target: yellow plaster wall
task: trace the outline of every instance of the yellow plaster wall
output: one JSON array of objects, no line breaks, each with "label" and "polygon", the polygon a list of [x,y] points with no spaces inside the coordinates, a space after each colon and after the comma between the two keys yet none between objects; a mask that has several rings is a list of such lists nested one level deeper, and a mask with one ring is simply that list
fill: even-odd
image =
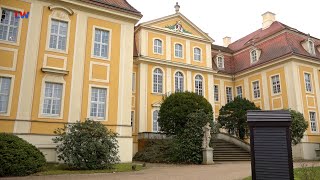
[{"label": "yellow plaster wall", "polygon": [[[166,44],[166,36],[162,34],[156,33],[154,33],[149,31],[148,34],[148,54],[149,56],[154,58],[163,59],[165,60],[166,58],[166,53],[167,49]],[[158,54],[154,53],[154,41],[155,39],[159,39],[162,40],[162,54]]]},{"label": "yellow plaster wall", "polygon": [[[120,38],[121,26],[120,24],[107,21],[100,19],[89,17],[88,19],[87,28],[86,55],[84,72],[83,93],[82,102],[81,121],[83,121],[87,118],[88,108],[90,105],[88,101],[89,91],[89,84],[93,85],[108,86],[109,96],[107,107],[109,112],[108,114],[107,121],[102,121],[103,124],[108,125],[117,125],[118,99],[119,76],[120,46]],[[93,30],[93,26],[96,26],[112,30],[111,44],[110,61],[97,59],[95,58],[91,58],[92,41],[92,37],[94,34]],[[89,81],[89,76],[90,62],[92,61],[97,62],[106,63],[110,64],[110,82],[108,83],[97,82],[93,81]],[[111,126],[109,129],[117,130],[116,127]],[[96,73],[101,73],[100,71]]]},{"label": "yellow plaster wall", "polygon": [[[299,73],[301,85],[302,98],[303,102],[304,111],[303,113],[305,118],[308,122],[309,126],[306,132],[307,132],[308,135],[314,135],[314,133],[311,133],[310,121],[309,116],[309,111],[313,111],[316,112],[317,128],[318,132],[319,130],[319,113],[317,109],[318,109],[318,103],[316,99],[315,90],[315,86],[314,79],[315,75],[313,72],[313,68],[304,66],[303,65],[299,65],[298,67],[299,69]],[[305,72],[310,74],[311,75],[312,85],[312,92],[306,92],[305,88],[305,84],[304,75]],[[307,98],[305,97],[314,98],[315,103],[315,107],[308,107],[308,105]],[[317,137],[313,137],[314,140],[319,138]],[[310,139],[309,141],[311,141]]]},{"label": "yellow plaster wall", "polygon": [[[77,15],[76,13],[71,16],[69,16],[70,20],[69,26],[70,26],[69,40],[69,44],[66,45],[69,46],[67,53],[62,53],[46,50],[46,41],[50,41],[47,38],[47,33],[49,20],[49,16],[53,12],[48,9],[48,7],[44,7],[43,10],[42,25],[41,29],[39,49],[38,56],[38,60],[36,72],[36,76],[32,109],[31,120],[42,121],[60,123],[59,127],[64,123],[68,121],[70,97],[71,82],[72,76],[72,71],[74,48],[73,50],[75,40],[75,36]],[[46,54],[60,56],[67,58],[67,71],[69,71],[69,74],[64,76],[63,77],[66,83],[65,86],[64,108],[61,112],[63,111],[63,119],[58,119],[42,118],[38,117],[40,110],[41,112],[40,101],[41,93],[43,85],[43,79],[46,74],[41,71],[43,65],[44,55]],[[53,134],[53,127],[48,127],[48,131],[44,131],[44,127],[43,123],[33,122],[31,124],[31,133],[41,133],[46,132],[46,134]]]},{"label": "yellow plaster wall", "polygon": [[48,57],[47,59],[47,63],[46,65],[50,67],[63,69],[64,67],[64,59],[63,59]]},{"label": "yellow plaster wall", "polygon": [[[18,103],[20,90],[20,86],[23,66],[24,60],[24,54],[26,46],[26,41],[28,29],[29,19],[20,19],[21,23],[19,27],[20,33],[20,39],[16,39],[19,41],[19,45],[8,44],[0,42],[0,47],[14,49],[18,50],[16,71],[0,70],[0,74],[9,74],[15,76],[15,81],[11,81],[11,85],[14,86],[13,90],[11,106],[11,111],[9,116],[1,116],[0,114],[0,119],[16,119]],[[0,6],[12,7],[14,9],[20,9],[27,12],[30,11],[31,4],[30,3],[18,0],[0,0]],[[9,54],[5,51],[0,51],[0,62],[1,60],[0,66],[12,66],[13,58],[11,53]],[[0,120],[0,132],[13,132],[14,125],[14,121],[6,121]],[[3,60],[6,59],[6,61]]]},{"label": "yellow plaster wall", "polygon": [[0,57],[1,55],[0,63],[0,67],[11,68],[12,68],[14,59],[14,53],[15,52],[11,51],[0,49]]},{"label": "yellow plaster wall", "polygon": [[138,110],[139,102],[138,104],[139,99],[137,98],[139,97],[138,95],[139,91],[138,93],[139,88],[138,79],[138,73],[139,75],[138,70],[139,70],[138,66],[134,64],[133,67],[133,71],[136,75],[135,87],[135,92],[132,93],[132,97],[136,98],[135,99],[134,104],[135,105],[131,107],[131,110],[134,110],[135,114],[133,115],[135,115],[134,120],[134,128],[132,132],[133,140],[134,143],[136,143],[138,142],[137,135],[138,137],[138,132],[139,128],[138,127],[139,123],[138,118],[139,117],[138,114]]},{"label": "yellow plaster wall", "polygon": [[[185,39],[181,39],[173,37],[171,39],[171,57],[172,61],[182,63],[186,63],[186,41]],[[176,58],[175,55],[175,44],[178,43],[182,45],[183,49],[183,57],[181,58]]]},{"label": "yellow plaster wall", "polygon": [[[282,66],[281,68],[279,68],[269,71],[266,72],[267,78],[268,93],[269,97],[270,109],[285,109],[289,108],[288,105],[288,99],[286,83],[286,79],[284,69]],[[273,94],[272,80],[271,77],[275,75],[279,75],[280,77],[280,82],[281,92],[278,94]]]},{"label": "yellow plaster wall", "polygon": [[[261,74],[258,74],[256,75],[251,76],[248,78],[249,86],[250,91],[249,92],[251,101],[252,101],[257,105],[255,106],[259,106],[262,109],[264,109],[264,105],[263,107],[264,102],[263,97],[264,95],[263,88],[262,88],[264,84],[263,85]],[[253,94],[253,88],[252,83],[255,81],[259,81],[260,94],[260,98],[254,99]]]},{"label": "yellow plaster wall", "polygon": [[[191,62],[192,66],[193,65],[205,67],[207,66],[206,61],[207,63],[206,58],[206,46],[205,44],[193,41],[191,41],[190,44],[190,50],[191,58],[190,56]],[[197,47],[201,49],[201,59],[200,63],[199,61],[195,61],[194,58],[194,48],[196,48]]]},{"label": "yellow plaster wall", "polygon": [[107,76],[109,76],[109,74],[107,74],[108,67],[106,66],[95,64],[93,64],[92,67],[92,78],[95,79],[103,80],[107,80]]}]

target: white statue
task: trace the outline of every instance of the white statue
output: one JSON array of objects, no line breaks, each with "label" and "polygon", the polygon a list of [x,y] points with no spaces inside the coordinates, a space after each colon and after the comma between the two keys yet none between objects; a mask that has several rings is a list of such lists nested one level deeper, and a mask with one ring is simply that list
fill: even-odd
[{"label": "white statue", "polygon": [[202,129],[204,133],[202,147],[203,149],[208,148],[210,148],[209,145],[211,137],[210,129],[211,131],[211,129],[209,121]]}]

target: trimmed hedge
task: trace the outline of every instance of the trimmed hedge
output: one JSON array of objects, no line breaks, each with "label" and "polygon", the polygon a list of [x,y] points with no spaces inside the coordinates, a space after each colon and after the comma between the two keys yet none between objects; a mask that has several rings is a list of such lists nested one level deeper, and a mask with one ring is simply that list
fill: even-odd
[{"label": "trimmed hedge", "polygon": [[44,155],[33,145],[15,135],[4,133],[0,133],[0,177],[9,176],[24,176],[39,172],[46,163]]}]

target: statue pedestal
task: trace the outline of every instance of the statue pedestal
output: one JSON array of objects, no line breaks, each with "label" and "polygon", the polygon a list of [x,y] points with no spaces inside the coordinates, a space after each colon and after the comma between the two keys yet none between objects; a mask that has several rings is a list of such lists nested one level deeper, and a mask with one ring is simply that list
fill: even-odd
[{"label": "statue pedestal", "polygon": [[202,148],[203,156],[203,160],[202,164],[208,165],[210,164],[214,164],[213,157],[213,148],[204,148],[203,150]]}]

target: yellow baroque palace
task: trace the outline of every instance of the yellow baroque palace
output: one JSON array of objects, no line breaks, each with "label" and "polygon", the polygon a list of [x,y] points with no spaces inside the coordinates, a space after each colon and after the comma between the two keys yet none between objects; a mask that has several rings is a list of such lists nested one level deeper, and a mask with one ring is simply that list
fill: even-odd
[{"label": "yellow baroque palace", "polygon": [[77,121],[83,121],[88,118],[101,122],[118,134],[120,156],[121,162],[130,162],[138,147],[138,134],[144,132],[158,132],[160,128],[157,123],[158,113],[163,96],[176,92],[187,91],[195,92],[205,97],[213,106],[215,118],[219,115],[219,109],[236,96],[244,97],[252,101],[264,110],[275,110],[289,108],[302,112],[309,124],[302,143],[292,148],[294,157],[304,159],[315,159],[320,140],[319,126],[320,96],[320,40],[277,21],[273,13],[267,12],[262,15],[263,22],[261,28],[234,42],[229,37],[225,37],[223,46],[214,45],[214,40],[179,12],[179,5],[175,5],[176,12],[171,15],[136,25],[142,17],[141,13],[124,0],[0,0],[1,19],[0,24],[0,132],[13,133],[35,145],[44,153],[48,161],[57,161],[55,146],[52,141],[55,129]]}]

